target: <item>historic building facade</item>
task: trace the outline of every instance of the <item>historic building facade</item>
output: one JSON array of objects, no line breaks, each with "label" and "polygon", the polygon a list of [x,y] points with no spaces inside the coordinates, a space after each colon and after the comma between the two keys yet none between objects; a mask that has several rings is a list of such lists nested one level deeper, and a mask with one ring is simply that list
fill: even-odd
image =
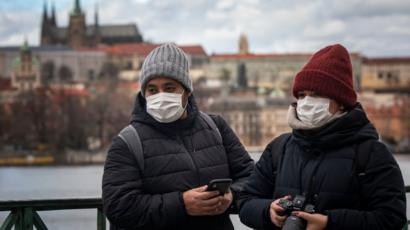
[{"label": "historic building facade", "polygon": [[[210,81],[221,80],[228,81],[231,86],[241,87],[243,84],[241,77],[246,76],[247,86],[251,87],[271,89],[280,89],[287,92],[290,89],[293,79],[296,74],[309,59],[312,53],[286,53],[282,54],[270,53],[259,54],[249,52],[248,41],[245,35],[241,35],[239,40],[238,49],[238,53],[222,54],[214,54],[210,56],[210,63],[206,74]],[[355,84],[358,86],[361,78],[361,67],[362,57],[356,53],[352,53],[351,58],[353,67]]]},{"label": "historic building facade", "polygon": [[133,24],[115,25],[100,25],[97,9],[95,13],[95,20],[93,25],[87,25],[85,12],[81,9],[80,0],[75,0],[74,6],[69,15],[69,23],[67,27],[59,27],[57,24],[54,4],[51,11],[51,15],[48,14],[47,6],[45,4],[42,18],[40,40],[42,46],[51,45],[65,45],[75,49],[85,47],[96,47],[100,44],[108,44],[108,45],[121,43],[138,42],[143,42],[142,36],[139,31],[137,25]]},{"label": "historic building facade", "polygon": [[363,62],[362,73],[362,77],[361,88],[366,91],[406,91],[410,92],[410,58],[406,57],[398,58],[400,57],[392,57],[390,58],[364,58]]},{"label": "historic building facade", "polygon": [[[107,60],[105,51],[96,50],[75,50],[65,47],[50,46],[52,47],[33,47],[27,48],[35,64],[32,70],[39,71],[41,84],[70,83],[76,82],[79,83],[83,83],[91,81],[97,78],[101,71],[104,64]],[[22,66],[17,64],[21,63],[22,48],[18,47],[0,47],[0,76],[6,79],[11,79],[16,72],[16,66]],[[29,60],[27,58],[23,60]]]},{"label": "historic building facade", "polygon": [[[133,80],[137,80],[139,75],[140,70],[143,62],[148,54],[154,49],[161,44],[143,43],[129,43],[127,44],[119,44],[108,47],[104,50],[107,54],[109,61],[119,68],[121,70],[120,77],[124,79]],[[209,58],[205,51],[201,45],[178,45],[187,55],[190,68],[190,77],[192,77],[194,82],[205,75],[204,69],[209,62]]]},{"label": "historic building facade", "polygon": [[32,53],[28,45],[27,41],[25,41],[19,52],[19,56],[15,58],[12,65],[11,82],[12,87],[17,89],[20,91],[26,91],[35,89],[41,85],[40,76],[40,65],[38,59],[32,55]]},{"label": "historic building facade", "polygon": [[214,113],[221,114],[238,136],[243,144],[248,147],[248,150],[254,150],[258,151],[265,146],[276,137],[291,130],[286,120],[288,108],[291,102],[291,98],[275,97],[268,97],[256,94],[252,95],[247,93],[240,95],[232,91],[232,94],[226,97],[223,96],[215,100],[208,110]]}]

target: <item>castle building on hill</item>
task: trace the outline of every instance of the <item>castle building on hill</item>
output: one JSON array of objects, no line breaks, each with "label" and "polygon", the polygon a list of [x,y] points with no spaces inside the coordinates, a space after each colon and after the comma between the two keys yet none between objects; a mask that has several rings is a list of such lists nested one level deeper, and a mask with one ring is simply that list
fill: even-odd
[{"label": "castle building on hill", "polygon": [[109,45],[114,44],[138,42],[142,42],[143,40],[136,24],[110,25],[100,25],[99,22],[98,10],[95,11],[94,25],[87,25],[85,12],[81,9],[80,0],[75,0],[74,6],[69,15],[69,23],[67,27],[58,27],[55,11],[55,6],[53,5],[49,16],[47,6],[45,3],[44,7],[41,26],[41,33],[40,38],[41,46],[54,45],[61,45],[68,46],[74,49],[89,47],[95,47],[99,44],[105,44]]}]

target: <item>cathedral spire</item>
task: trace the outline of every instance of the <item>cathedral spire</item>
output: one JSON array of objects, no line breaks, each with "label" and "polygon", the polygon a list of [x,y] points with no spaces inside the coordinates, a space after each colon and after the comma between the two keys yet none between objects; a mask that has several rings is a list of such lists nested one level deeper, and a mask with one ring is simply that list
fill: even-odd
[{"label": "cathedral spire", "polygon": [[81,15],[82,13],[81,7],[80,4],[80,0],[75,0],[75,3],[74,8],[71,13],[73,15]]},{"label": "cathedral spire", "polygon": [[55,3],[53,0],[52,4],[51,17],[51,24],[52,26],[56,26],[57,22],[56,22],[55,7]]},{"label": "cathedral spire", "polygon": [[45,45],[50,43],[51,37],[50,38],[51,33],[50,33],[52,25],[51,24],[51,20],[48,15],[48,7],[47,0],[44,0],[43,15],[41,25],[41,33],[40,35],[41,45]]},{"label": "cathedral spire", "polygon": [[48,1],[44,0],[43,9],[43,23],[48,20],[47,4],[47,2]]},{"label": "cathedral spire", "polygon": [[95,4],[95,13],[94,17],[95,23],[95,27],[98,27],[99,25],[99,17],[98,8],[98,4]]},{"label": "cathedral spire", "polygon": [[95,23],[94,26],[94,35],[96,44],[98,44],[100,41],[100,36],[99,19],[98,8],[98,4],[95,4],[95,8],[94,23]]}]

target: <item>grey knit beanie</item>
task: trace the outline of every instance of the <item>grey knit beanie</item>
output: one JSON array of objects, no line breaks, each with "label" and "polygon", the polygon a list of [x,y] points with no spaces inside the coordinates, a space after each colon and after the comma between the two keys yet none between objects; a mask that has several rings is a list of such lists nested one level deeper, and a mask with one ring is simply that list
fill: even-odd
[{"label": "grey knit beanie", "polygon": [[160,76],[168,77],[175,80],[179,82],[190,92],[194,91],[193,90],[192,82],[189,76],[189,72],[188,59],[185,53],[173,43],[166,43],[151,51],[144,61],[141,71],[140,78],[141,92],[143,96],[146,85],[149,81],[155,77]]}]

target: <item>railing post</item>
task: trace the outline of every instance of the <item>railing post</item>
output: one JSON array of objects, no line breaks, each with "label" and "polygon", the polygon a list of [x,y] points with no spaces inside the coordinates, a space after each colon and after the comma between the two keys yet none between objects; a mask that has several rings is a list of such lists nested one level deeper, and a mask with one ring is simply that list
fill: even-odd
[{"label": "railing post", "polygon": [[106,219],[104,214],[101,208],[98,208],[97,211],[97,230],[105,230],[106,228]]},{"label": "railing post", "polygon": [[402,229],[403,230],[408,230],[409,221],[407,221],[405,225]]},{"label": "railing post", "polygon": [[16,215],[15,230],[24,230],[24,220],[23,216],[24,218],[23,212],[24,212],[23,208],[17,208],[16,211]]},{"label": "railing post", "polygon": [[33,208],[29,207],[25,207],[27,208],[24,208],[23,219],[23,229],[26,230],[33,230]]}]

